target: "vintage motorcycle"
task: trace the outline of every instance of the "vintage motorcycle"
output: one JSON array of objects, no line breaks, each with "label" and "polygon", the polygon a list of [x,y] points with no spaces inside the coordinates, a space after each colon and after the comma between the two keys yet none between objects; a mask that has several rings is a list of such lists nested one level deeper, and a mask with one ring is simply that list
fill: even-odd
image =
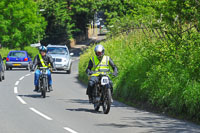
[{"label": "vintage motorcycle", "polygon": [[103,108],[103,110],[104,114],[108,114],[110,110],[112,97],[111,92],[110,79],[108,75],[112,74],[111,73],[101,72],[99,75],[99,81],[95,86],[92,94],[93,98],[93,102],[95,111],[98,111],[101,105]]},{"label": "vintage motorcycle", "polygon": [[41,95],[44,99],[46,97],[46,93],[48,88],[48,78],[47,73],[49,72],[46,70],[50,68],[44,67],[39,67],[39,69],[41,73],[39,79],[39,90],[41,93]]}]

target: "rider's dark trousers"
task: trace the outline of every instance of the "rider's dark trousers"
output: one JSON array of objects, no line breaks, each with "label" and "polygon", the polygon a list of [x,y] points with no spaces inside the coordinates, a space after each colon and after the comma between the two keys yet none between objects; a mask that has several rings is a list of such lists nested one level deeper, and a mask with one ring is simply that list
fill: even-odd
[{"label": "rider's dark trousers", "polygon": [[99,80],[99,77],[95,76],[91,76],[90,80],[89,78],[88,86],[86,94],[90,96],[92,95],[93,87],[94,89],[95,84],[97,84]]},{"label": "rider's dark trousers", "polygon": [[[92,96],[92,94],[95,84],[97,84],[99,81],[99,77],[95,76],[93,76],[89,79],[88,86],[86,94],[90,96]],[[113,91],[112,87],[113,89],[113,84],[111,80],[110,79],[109,77],[111,89],[111,91]]]}]

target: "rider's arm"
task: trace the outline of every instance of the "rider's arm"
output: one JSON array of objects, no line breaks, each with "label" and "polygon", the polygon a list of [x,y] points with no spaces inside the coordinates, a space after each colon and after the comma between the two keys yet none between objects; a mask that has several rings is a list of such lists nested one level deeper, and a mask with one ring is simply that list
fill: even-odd
[{"label": "rider's arm", "polygon": [[55,64],[53,60],[52,56],[48,55],[49,60],[50,64],[52,67],[53,68],[55,68]]},{"label": "rider's arm", "polygon": [[38,63],[38,55],[36,55],[33,62],[32,70],[34,70],[36,67]]},{"label": "rider's arm", "polygon": [[93,68],[93,63],[91,59],[90,60],[88,64],[88,68],[87,66],[86,73],[89,74],[90,73],[92,68]]},{"label": "rider's arm", "polygon": [[118,74],[118,70],[116,66],[111,58],[109,58],[109,63],[113,70],[116,75]]}]

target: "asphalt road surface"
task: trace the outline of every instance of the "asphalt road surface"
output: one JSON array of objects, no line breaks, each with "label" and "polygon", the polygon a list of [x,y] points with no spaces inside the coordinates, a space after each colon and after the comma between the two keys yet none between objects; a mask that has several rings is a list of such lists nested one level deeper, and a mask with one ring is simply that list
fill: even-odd
[{"label": "asphalt road surface", "polygon": [[54,91],[46,95],[48,96],[44,99],[40,97],[40,93],[33,92],[34,86],[33,84],[34,74],[28,71],[20,69],[15,69],[11,71],[6,71],[6,80],[0,83],[0,133],[148,133],[152,132],[165,133],[171,132],[172,133],[189,133],[200,132],[200,126],[190,123],[170,118],[160,115],[136,109],[115,101],[114,102],[108,115],[103,114],[102,107],[99,112],[95,112],[92,105],[88,103],[87,97],[85,94],[86,86],[80,83],[77,78],[78,74],[78,57],[74,57],[72,74],[58,73],[52,74]]}]

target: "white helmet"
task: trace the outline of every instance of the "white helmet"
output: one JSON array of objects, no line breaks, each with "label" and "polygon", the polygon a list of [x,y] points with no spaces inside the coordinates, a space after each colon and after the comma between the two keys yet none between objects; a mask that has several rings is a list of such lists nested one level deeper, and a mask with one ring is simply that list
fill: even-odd
[{"label": "white helmet", "polygon": [[103,46],[99,44],[99,45],[96,46],[94,50],[96,55],[99,59],[103,57],[104,56],[104,52],[105,50]]},{"label": "white helmet", "polygon": [[40,53],[41,51],[46,52],[47,52],[47,48],[44,46],[40,46],[39,49]]}]

